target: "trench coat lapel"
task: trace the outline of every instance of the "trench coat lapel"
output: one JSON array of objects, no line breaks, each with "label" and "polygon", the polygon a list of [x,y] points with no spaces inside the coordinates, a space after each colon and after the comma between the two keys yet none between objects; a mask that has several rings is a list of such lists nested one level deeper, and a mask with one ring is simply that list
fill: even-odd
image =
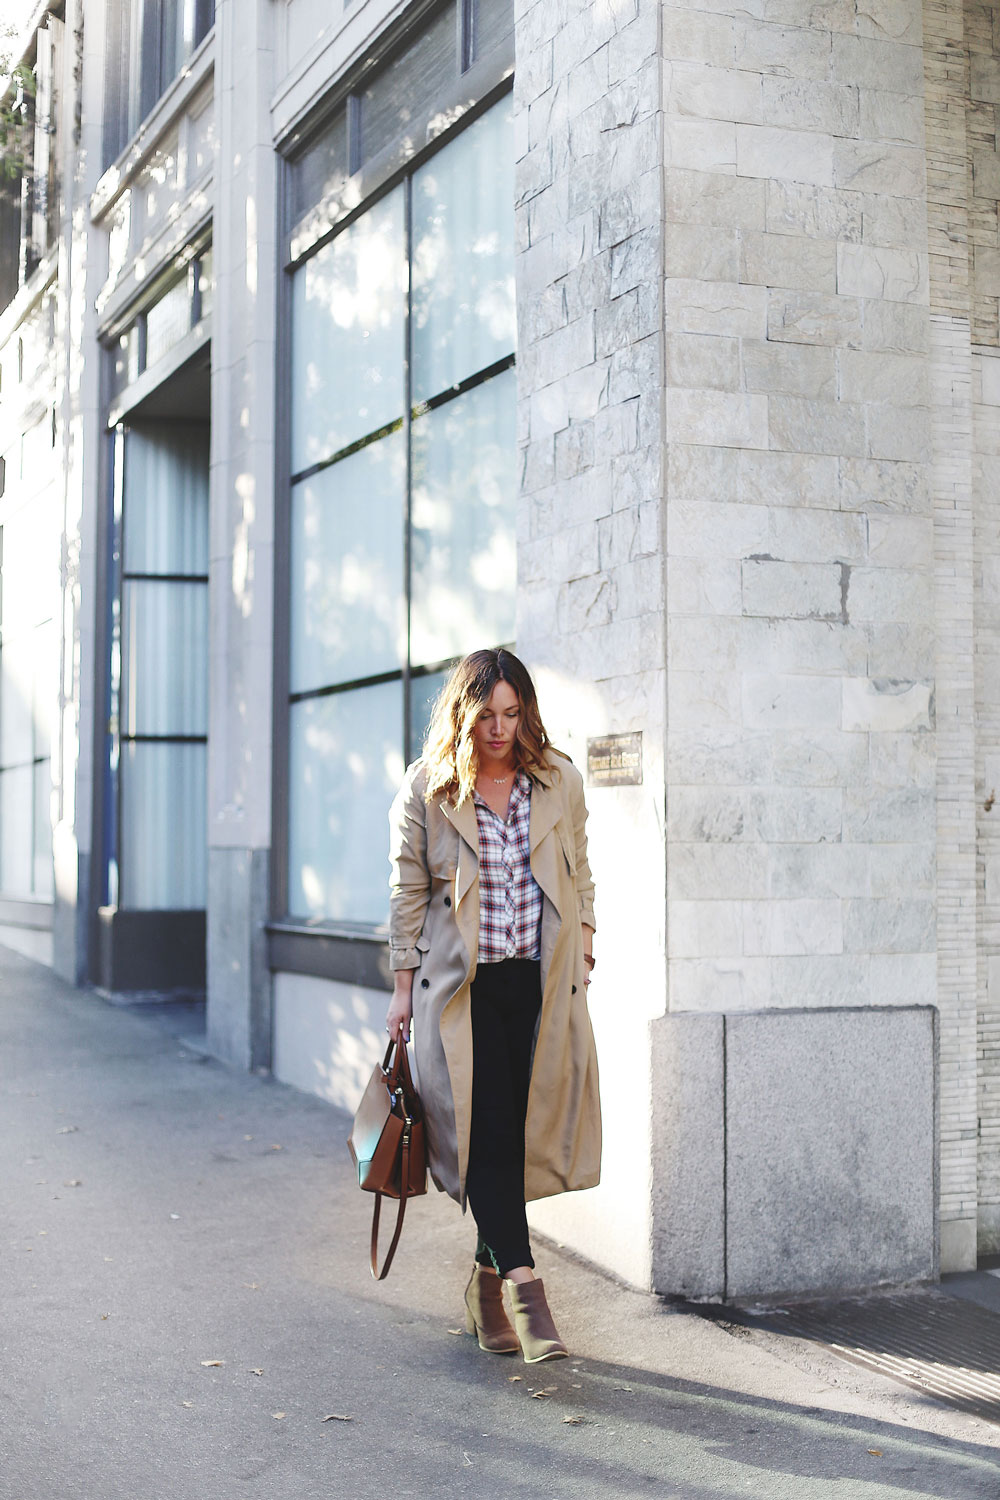
[{"label": "trench coat lapel", "polygon": [[564,903],[559,883],[554,839],[544,846],[546,838],[556,826],[562,813],[562,803],[558,793],[549,783],[538,782],[532,790],[529,832],[530,866],[535,880],[544,893],[559,911]]},{"label": "trench coat lapel", "polygon": [[457,831],[460,839],[455,889],[456,906],[460,905],[478,877],[479,853],[478,824],[475,809],[471,798],[455,808],[445,797],[439,803],[442,813]]}]

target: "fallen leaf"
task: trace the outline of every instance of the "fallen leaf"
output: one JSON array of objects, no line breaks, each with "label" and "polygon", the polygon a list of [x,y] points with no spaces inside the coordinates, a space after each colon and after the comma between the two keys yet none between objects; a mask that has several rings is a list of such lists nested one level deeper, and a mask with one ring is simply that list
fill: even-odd
[{"label": "fallen leaf", "polygon": [[246,1135],[246,1133],[243,1137],[245,1141],[251,1141],[255,1138],[251,1135]]},{"label": "fallen leaf", "polygon": [[189,1409],[193,1407],[193,1403],[189,1401],[182,1401],[182,1407]]},{"label": "fallen leaf", "polygon": [[180,1219],[180,1215],[176,1213],[170,1213],[169,1218],[176,1221]]},{"label": "fallen leaf", "polygon": [[255,1290],[261,1290],[261,1284],[254,1282],[252,1283],[245,1283],[243,1284],[246,1289]]},{"label": "fallen leaf", "polygon": [[108,1320],[110,1317],[110,1313],[105,1313],[101,1315],[101,1320]]},{"label": "fallen leaf", "polygon": [[78,1187],[82,1185],[82,1181],[78,1179],[66,1180],[63,1185],[67,1187]]},{"label": "fallen leaf", "polygon": [[460,1328],[448,1328],[447,1330],[448,1334],[453,1335],[461,1335],[463,1330]]},{"label": "fallen leaf", "polygon": [[573,1425],[581,1425],[585,1424],[586,1420],[583,1416],[577,1415],[567,1415],[562,1419],[564,1424]]},{"label": "fallen leaf", "polygon": [[39,1236],[46,1236],[48,1232],[47,1230],[39,1230],[37,1232]]},{"label": "fallen leaf", "polygon": [[279,1144],[272,1144],[270,1148],[273,1151],[279,1151],[283,1150],[283,1146]]},{"label": "fallen leaf", "polygon": [[882,1450],[874,1449],[867,1450],[870,1455],[879,1457],[883,1456]]},{"label": "fallen leaf", "polygon": [[276,1412],[272,1414],[272,1415],[275,1420],[281,1420],[285,1418],[286,1414],[285,1412]]},{"label": "fallen leaf", "polygon": [[69,1126],[60,1127],[56,1133],[61,1134],[77,1133],[79,1131],[79,1127],[75,1125],[67,1125]]},{"label": "fallen leaf", "polygon": [[508,1377],[508,1382],[511,1383],[522,1382],[524,1378],[519,1375],[516,1375]]},{"label": "fallen leaf", "polygon": [[224,1362],[218,1359],[209,1359],[207,1360],[202,1360],[200,1364],[204,1367],[221,1367]]},{"label": "fallen leaf", "polygon": [[467,1452],[463,1452],[463,1461],[466,1466],[473,1466],[472,1461],[469,1456]]},{"label": "fallen leaf", "polygon": [[532,1393],[531,1399],[546,1399],[552,1395],[558,1388],[543,1388]]},{"label": "fallen leaf", "polygon": [[349,1415],[335,1413],[326,1415],[322,1418],[322,1422],[336,1421],[341,1422],[348,1422],[353,1421],[353,1417]]},{"label": "fallen leaf", "polygon": [[262,1376],[264,1372],[262,1368],[254,1368],[249,1372],[256,1376]]}]

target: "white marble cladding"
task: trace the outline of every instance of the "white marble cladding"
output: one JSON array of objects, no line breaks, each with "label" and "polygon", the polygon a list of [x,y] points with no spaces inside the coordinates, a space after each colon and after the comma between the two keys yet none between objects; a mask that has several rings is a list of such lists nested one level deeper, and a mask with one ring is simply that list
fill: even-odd
[{"label": "white marble cladding", "polygon": [[934,1002],[936,997],[934,523],[930,485],[928,256],[924,177],[920,3],[893,4],[824,6],[666,5],[663,12],[664,254],[668,722],[667,815],[669,1006],[673,1010]]}]

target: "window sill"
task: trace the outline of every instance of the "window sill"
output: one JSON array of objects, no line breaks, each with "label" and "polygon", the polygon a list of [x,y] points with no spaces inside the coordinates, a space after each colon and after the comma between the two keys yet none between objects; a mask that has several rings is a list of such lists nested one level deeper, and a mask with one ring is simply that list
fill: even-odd
[{"label": "window sill", "polygon": [[43,931],[51,931],[53,926],[53,902],[29,897],[9,897],[0,895],[0,925],[7,925]]},{"label": "window sill", "polygon": [[58,242],[53,245],[35,268],[28,280],[21,285],[8,303],[0,312],[0,348],[8,340],[46,289],[56,279],[60,246]]},{"label": "window sill", "polygon": [[388,960],[388,932],[387,927],[329,923],[314,924],[290,920],[266,924],[268,964],[271,971],[304,974],[388,992],[392,990],[392,978]]},{"label": "window sill", "polygon": [[114,162],[103,172],[90,199],[91,222],[98,224],[147,163],[165,132],[184,111],[214,69],[214,50],[215,30],[213,26],[174,79]]}]

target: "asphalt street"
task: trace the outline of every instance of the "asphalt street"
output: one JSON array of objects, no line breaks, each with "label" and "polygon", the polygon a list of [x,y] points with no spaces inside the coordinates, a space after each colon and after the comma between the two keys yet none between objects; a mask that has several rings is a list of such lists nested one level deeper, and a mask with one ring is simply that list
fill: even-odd
[{"label": "asphalt street", "polygon": [[398,1257],[386,1283],[374,1284],[366,1268],[370,1200],[357,1190],[346,1150],[346,1116],[268,1078],[241,1075],[195,1053],[178,1039],[190,1020],[178,1006],[121,1008],[63,985],[46,970],[0,947],[0,1219],[6,1271],[0,1283],[0,1500],[354,1500],[656,1497],[660,1500],[893,1500],[1000,1496],[1000,1430],[798,1343],[727,1329],[613,1281],[548,1244],[539,1246],[539,1266],[573,1359],[540,1368],[483,1353],[462,1330],[461,1301],[475,1236],[454,1205],[434,1193],[412,1206]]}]

